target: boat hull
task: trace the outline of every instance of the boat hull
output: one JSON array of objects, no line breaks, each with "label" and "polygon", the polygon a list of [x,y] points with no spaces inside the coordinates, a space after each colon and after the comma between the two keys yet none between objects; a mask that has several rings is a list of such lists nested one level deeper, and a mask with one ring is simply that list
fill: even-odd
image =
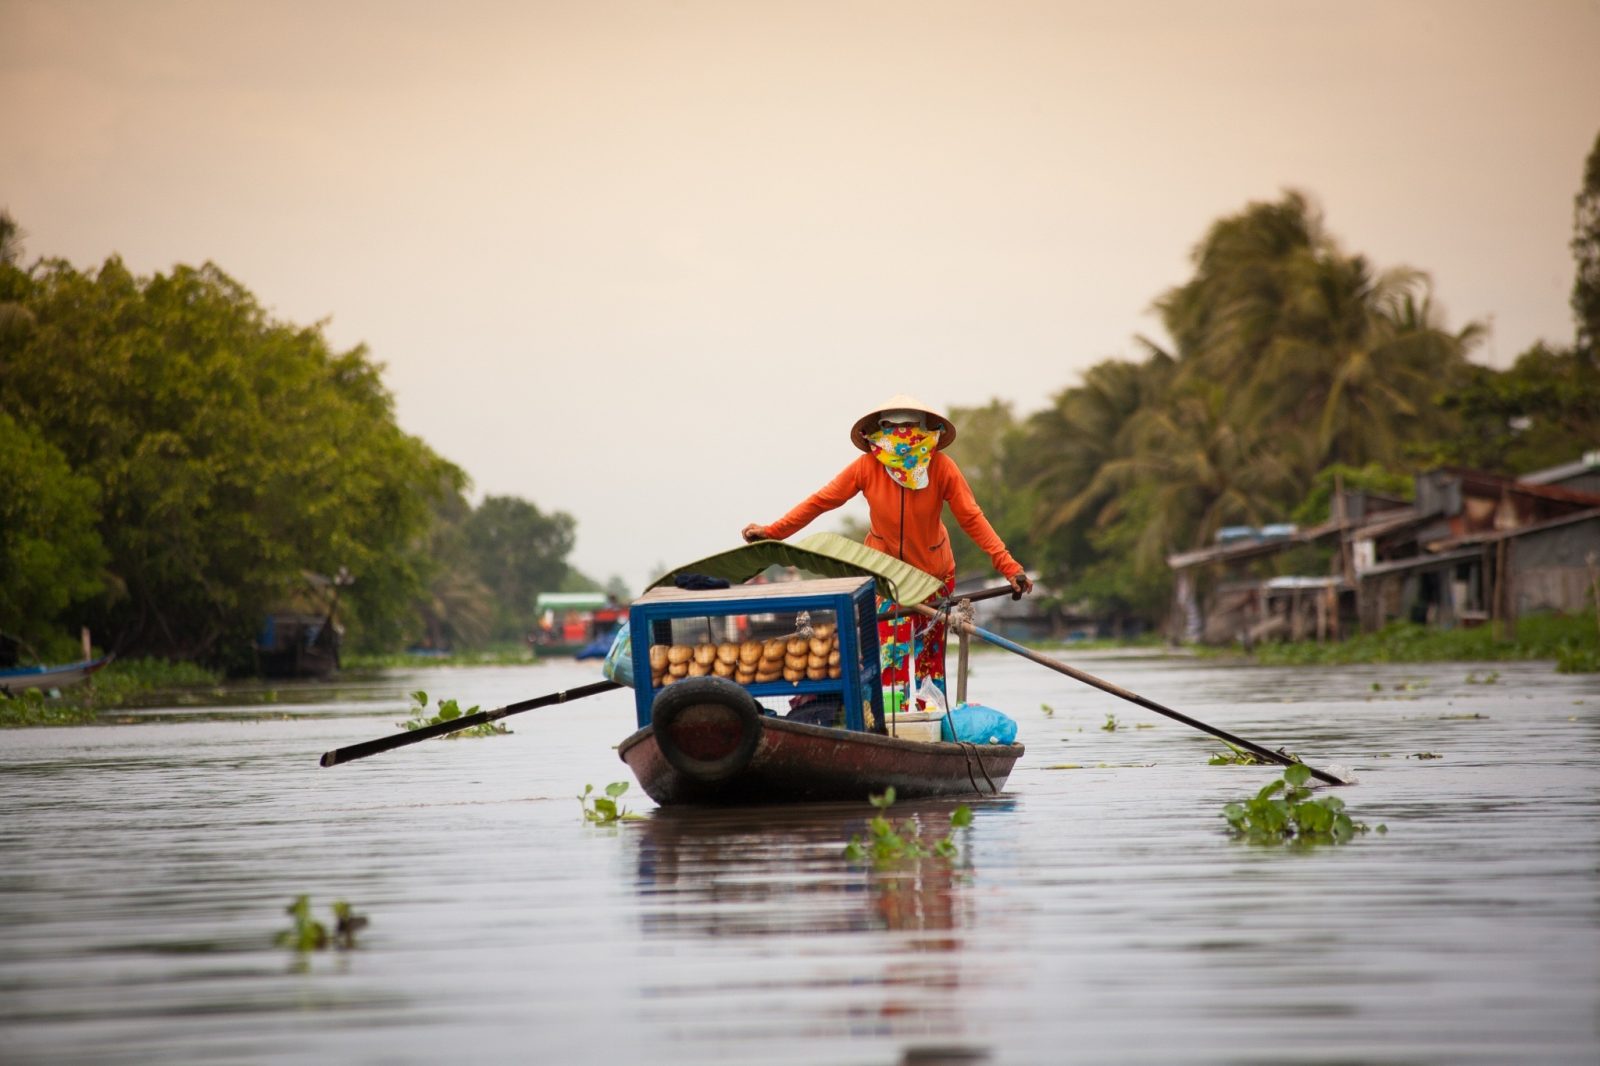
[{"label": "boat hull", "polygon": [[942,796],[989,796],[1002,791],[1010,772],[1025,750],[1023,744],[981,745],[913,741],[834,728],[819,727],[768,716],[759,717],[759,734],[747,763],[710,780],[684,769],[666,756],[651,724],[622,741],[618,750],[646,793],[659,804],[731,805],[864,800],[893,786],[898,800]]},{"label": "boat hull", "polygon": [[13,693],[31,689],[44,689],[61,688],[83,681],[110,661],[108,656],[98,659],[57,666],[30,667],[0,670],[0,692]]}]

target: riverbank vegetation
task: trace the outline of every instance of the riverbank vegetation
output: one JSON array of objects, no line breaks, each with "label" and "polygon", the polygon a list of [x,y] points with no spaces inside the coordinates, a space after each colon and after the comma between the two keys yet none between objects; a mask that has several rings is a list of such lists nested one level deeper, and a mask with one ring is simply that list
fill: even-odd
[{"label": "riverbank vegetation", "polygon": [[65,688],[56,697],[39,690],[27,690],[8,697],[0,694],[0,728],[40,725],[73,725],[93,722],[102,713],[124,707],[142,705],[175,693],[215,689],[223,683],[223,674],[195,663],[146,658],[114,661],[96,672],[88,681]]},{"label": "riverbank vegetation", "polygon": [[1580,672],[1600,668],[1600,664],[1590,665],[1600,647],[1600,634],[1593,611],[1572,615],[1538,614],[1519,619],[1514,633],[1494,624],[1468,628],[1440,629],[1409,622],[1395,622],[1377,632],[1354,635],[1337,642],[1263,643],[1248,651],[1238,647],[1199,650],[1199,654],[1219,658],[1241,658],[1265,665],[1292,665],[1459,661],[1555,660],[1564,672]]},{"label": "riverbank vegetation", "polygon": [[[1408,497],[1414,472],[1449,463],[1509,476],[1574,460],[1600,443],[1600,149],[1597,138],[1577,198],[1573,247],[1577,270],[1571,298],[1576,328],[1572,343],[1539,342],[1502,371],[1469,360],[1487,335],[1483,323],[1447,324],[1427,274],[1406,266],[1381,266],[1342,247],[1309,197],[1293,191],[1216,222],[1193,250],[1193,277],[1157,297],[1153,304],[1170,342],[1140,337],[1138,358],[1104,360],[1052,397],[1046,409],[1021,419],[1002,401],[949,412],[962,431],[951,449],[1000,535],[1065,603],[1129,629],[1162,625],[1172,600],[1168,554],[1210,545],[1223,526],[1326,521],[1335,483]],[[959,570],[982,573],[989,564],[973,544],[955,537]]]},{"label": "riverbank vegetation", "polygon": [[[23,266],[17,225],[0,213],[0,451],[14,459],[0,466],[0,629],[29,641],[45,659],[69,658],[80,625],[123,656],[160,656],[238,672],[252,667],[252,643],[266,613],[283,605],[316,606],[306,574],[352,574],[339,602],[350,651],[382,657],[409,647],[467,650],[521,642],[532,628],[536,594],[596,588],[566,563],[578,532],[572,516],[509,496],[469,503],[467,473],[398,427],[380,366],[363,347],[335,351],[320,328],[274,320],[242,284],[211,262],[138,277],[115,255],[88,271],[54,258]],[[1448,323],[1424,271],[1377,263],[1340,245],[1310,196],[1293,190],[1215,221],[1194,248],[1192,277],[1153,298],[1166,339],[1138,338],[1138,357],[1103,359],[1025,418],[1001,401],[951,410],[962,431],[952,450],[996,529],[1059,598],[1130,633],[1159,628],[1170,605],[1169,553],[1209,544],[1223,526],[1324,520],[1334,484],[1403,491],[1414,471],[1445,462],[1509,474],[1572,460],[1600,438],[1600,140],[1577,196],[1573,343],[1539,342],[1503,371],[1470,361],[1486,335],[1481,322]],[[965,537],[953,538],[961,572],[987,572],[990,564]],[[1414,642],[1391,632],[1384,645]]]}]

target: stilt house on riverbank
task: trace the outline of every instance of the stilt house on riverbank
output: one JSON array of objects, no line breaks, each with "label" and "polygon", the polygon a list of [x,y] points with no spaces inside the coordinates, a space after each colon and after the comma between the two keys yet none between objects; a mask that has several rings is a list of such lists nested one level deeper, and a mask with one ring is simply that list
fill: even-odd
[{"label": "stilt house on riverbank", "polygon": [[[1167,557],[1176,581],[1169,631],[1183,641],[1219,644],[1274,639],[1336,639],[1401,619],[1448,627],[1497,621],[1513,626],[1520,615],[1537,611],[1577,612],[1588,608],[1600,559],[1600,450],[1572,463],[1512,479],[1461,468],[1441,468],[1417,475],[1412,502],[1347,490],[1336,495],[1332,520],[1304,530],[1291,526],[1225,530],[1216,545]],[[1291,562],[1314,573],[1285,573]]]}]

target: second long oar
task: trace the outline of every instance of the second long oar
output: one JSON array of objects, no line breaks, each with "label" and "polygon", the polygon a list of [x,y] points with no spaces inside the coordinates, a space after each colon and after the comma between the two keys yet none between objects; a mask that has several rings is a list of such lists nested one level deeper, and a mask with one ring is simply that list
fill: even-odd
[{"label": "second long oar", "polygon": [[321,755],[320,766],[327,767],[373,755],[399,747],[486,723],[527,710],[562,703],[622,687],[618,682],[606,680],[526,700],[489,711],[473,713],[449,720],[329,751]]},{"label": "second long oar", "polygon": [[[1205,723],[1083,671],[1066,663],[1041,654],[975,625],[952,618],[948,623],[953,627],[1081,682],[1212,735],[1259,757],[1280,765],[1293,765],[1300,761],[1296,757],[1272,750]],[[1338,767],[1340,773],[1303,764],[1317,780],[1334,785],[1346,785],[1356,783],[1348,770]],[[913,610],[930,618],[940,618],[938,611],[916,604]]]}]

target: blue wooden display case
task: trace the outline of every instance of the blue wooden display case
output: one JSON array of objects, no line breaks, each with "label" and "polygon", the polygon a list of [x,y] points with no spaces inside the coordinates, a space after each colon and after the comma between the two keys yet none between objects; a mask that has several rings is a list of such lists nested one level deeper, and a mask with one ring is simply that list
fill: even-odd
[{"label": "blue wooden display case", "polygon": [[675,620],[743,616],[791,616],[803,610],[813,615],[831,611],[837,626],[841,674],[838,679],[758,682],[744,686],[755,697],[790,697],[801,693],[838,694],[844,707],[846,728],[858,731],[881,730],[884,720],[873,579],[850,577],[738,586],[717,590],[689,590],[672,587],[653,588],[632,603],[629,614],[637,720],[640,729],[649,724],[655,697],[663,689],[653,686],[648,652],[651,644],[672,644],[672,624]]}]

